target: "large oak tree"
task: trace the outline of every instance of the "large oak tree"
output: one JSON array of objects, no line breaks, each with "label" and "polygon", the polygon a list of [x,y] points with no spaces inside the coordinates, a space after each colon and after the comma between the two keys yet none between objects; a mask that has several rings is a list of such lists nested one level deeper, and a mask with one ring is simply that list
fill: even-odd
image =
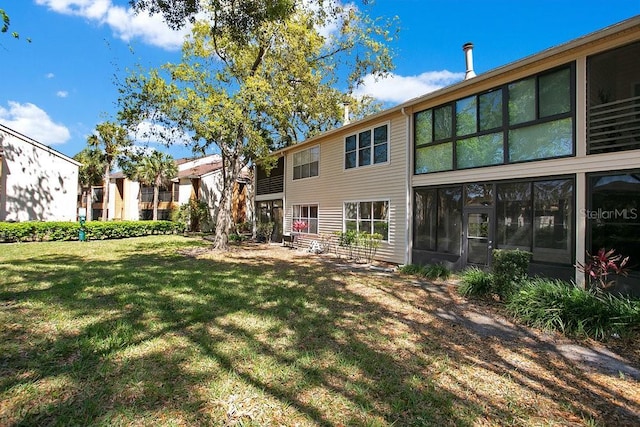
[{"label": "large oak tree", "polygon": [[[155,122],[155,129],[176,129],[188,131],[192,136],[192,149],[203,152],[215,147],[223,159],[223,188],[216,223],[215,248],[226,249],[231,225],[231,203],[234,184],[244,166],[253,161],[268,161],[271,150],[295,143],[336,126],[342,115],[341,104],[347,101],[358,109],[359,105],[370,106],[349,95],[366,74],[385,75],[392,67],[392,54],[387,44],[391,39],[390,24],[369,18],[355,7],[342,7],[334,2],[331,8],[318,8],[317,3],[280,1],[252,2],[225,2],[241,8],[251,4],[258,8],[240,16],[259,16],[241,27],[244,32],[240,37],[237,23],[230,15],[220,21],[220,9],[209,9],[211,19],[194,21],[191,38],[184,43],[182,61],[149,72],[130,75],[121,97],[121,118],[134,125],[144,120]],[[223,9],[225,14],[236,9]]]}]

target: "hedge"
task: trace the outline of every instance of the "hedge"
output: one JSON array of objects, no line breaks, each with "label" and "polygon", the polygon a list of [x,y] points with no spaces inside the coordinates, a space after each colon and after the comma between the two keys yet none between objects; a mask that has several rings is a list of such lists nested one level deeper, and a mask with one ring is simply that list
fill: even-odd
[{"label": "hedge", "polygon": [[[1,222],[0,227],[0,242],[6,243],[13,242],[56,241],[62,241],[79,240],[80,223],[74,222],[25,222],[11,223]],[[180,233],[185,230],[185,225],[179,222],[165,221],[110,221],[106,222],[92,221],[84,225],[87,240],[99,240],[135,237],[157,234],[171,234]]]}]

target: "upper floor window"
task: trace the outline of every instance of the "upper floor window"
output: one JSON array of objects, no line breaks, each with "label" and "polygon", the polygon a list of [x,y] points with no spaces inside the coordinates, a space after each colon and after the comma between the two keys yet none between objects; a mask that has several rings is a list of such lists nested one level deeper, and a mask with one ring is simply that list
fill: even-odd
[{"label": "upper floor window", "polygon": [[293,178],[294,180],[311,177],[318,176],[319,170],[319,156],[320,150],[318,145],[304,150],[293,153]]},{"label": "upper floor window", "polygon": [[388,126],[387,124],[366,130],[345,138],[345,169],[360,167],[374,164],[385,163],[388,161]]},{"label": "upper floor window", "polygon": [[573,66],[570,65],[499,87],[414,114],[414,124],[415,174],[470,168],[572,155],[574,151],[574,137]]},{"label": "upper floor window", "polygon": [[[179,193],[179,183],[172,183],[169,187],[163,185],[159,188],[158,197],[158,202],[167,202],[178,201]],[[154,186],[141,185],[140,190],[140,202],[149,203],[153,202],[154,194]]]},{"label": "upper floor window", "polygon": [[638,72],[640,68],[640,41],[607,51],[587,58],[588,134],[588,153],[591,154],[640,149],[640,76]]}]

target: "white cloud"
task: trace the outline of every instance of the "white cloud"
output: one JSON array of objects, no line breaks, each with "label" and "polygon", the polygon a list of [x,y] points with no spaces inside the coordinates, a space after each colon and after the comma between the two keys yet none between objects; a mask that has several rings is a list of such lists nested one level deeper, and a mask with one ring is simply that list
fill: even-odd
[{"label": "white cloud", "polygon": [[395,103],[401,103],[410,99],[424,95],[460,81],[464,78],[464,73],[456,73],[445,70],[441,71],[429,71],[416,76],[403,76],[392,74],[386,78],[376,80],[375,76],[369,75],[365,77],[363,83],[354,92],[354,96],[363,96],[368,95],[379,101]]},{"label": "white cloud", "polygon": [[58,124],[53,121],[46,112],[35,105],[30,103],[21,104],[13,101],[8,101],[8,110],[0,106],[0,120],[8,127],[40,142],[47,145],[66,143],[70,138],[70,132],[64,125]]},{"label": "white cloud", "polygon": [[62,98],[67,98],[68,96],[68,92],[66,91],[61,90],[56,92],[56,96]]},{"label": "white cloud", "polygon": [[55,77],[54,73],[50,73],[52,72],[48,73],[44,76],[48,79],[51,79]]},{"label": "white cloud", "polygon": [[162,16],[158,14],[151,16],[144,12],[137,14],[130,8],[114,5],[111,0],[36,0],[37,4],[45,6],[58,13],[82,17],[102,25],[106,24],[111,28],[115,36],[127,42],[133,39],[139,38],[148,44],[171,50],[179,49],[182,45],[185,36],[191,31],[189,26],[178,31],[170,29],[162,20]]}]

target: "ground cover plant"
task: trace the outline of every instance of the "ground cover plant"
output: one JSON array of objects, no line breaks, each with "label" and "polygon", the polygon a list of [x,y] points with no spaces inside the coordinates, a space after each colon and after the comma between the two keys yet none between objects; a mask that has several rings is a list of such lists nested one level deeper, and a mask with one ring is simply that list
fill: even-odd
[{"label": "ground cover plant", "polygon": [[[430,284],[412,277],[346,268],[336,259],[264,244],[239,243],[231,253],[209,252],[203,240],[174,235],[103,241],[2,244],[0,262],[0,425],[141,425],[290,426],[551,425],[634,425],[640,412],[639,383],[629,376],[582,369],[570,360],[548,350],[550,346],[530,330],[519,339],[483,334],[454,321],[473,307],[457,294],[455,283]],[[628,355],[639,366],[638,348]]]},{"label": "ground cover plant", "polygon": [[561,331],[569,335],[586,336],[601,340],[609,338],[613,335],[626,335],[640,329],[640,300],[601,291],[597,289],[586,289],[559,280],[535,278],[524,282],[518,291],[512,296],[507,305],[508,311],[520,321],[532,326],[544,329]]},{"label": "ground cover plant", "polygon": [[445,266],[441,264],[422,265],[412,264],[407,264],[399,268],[399,271],[403,273],[420,277],[434,280],[439,279],[448,279],[451,275],[451,271]]}]

